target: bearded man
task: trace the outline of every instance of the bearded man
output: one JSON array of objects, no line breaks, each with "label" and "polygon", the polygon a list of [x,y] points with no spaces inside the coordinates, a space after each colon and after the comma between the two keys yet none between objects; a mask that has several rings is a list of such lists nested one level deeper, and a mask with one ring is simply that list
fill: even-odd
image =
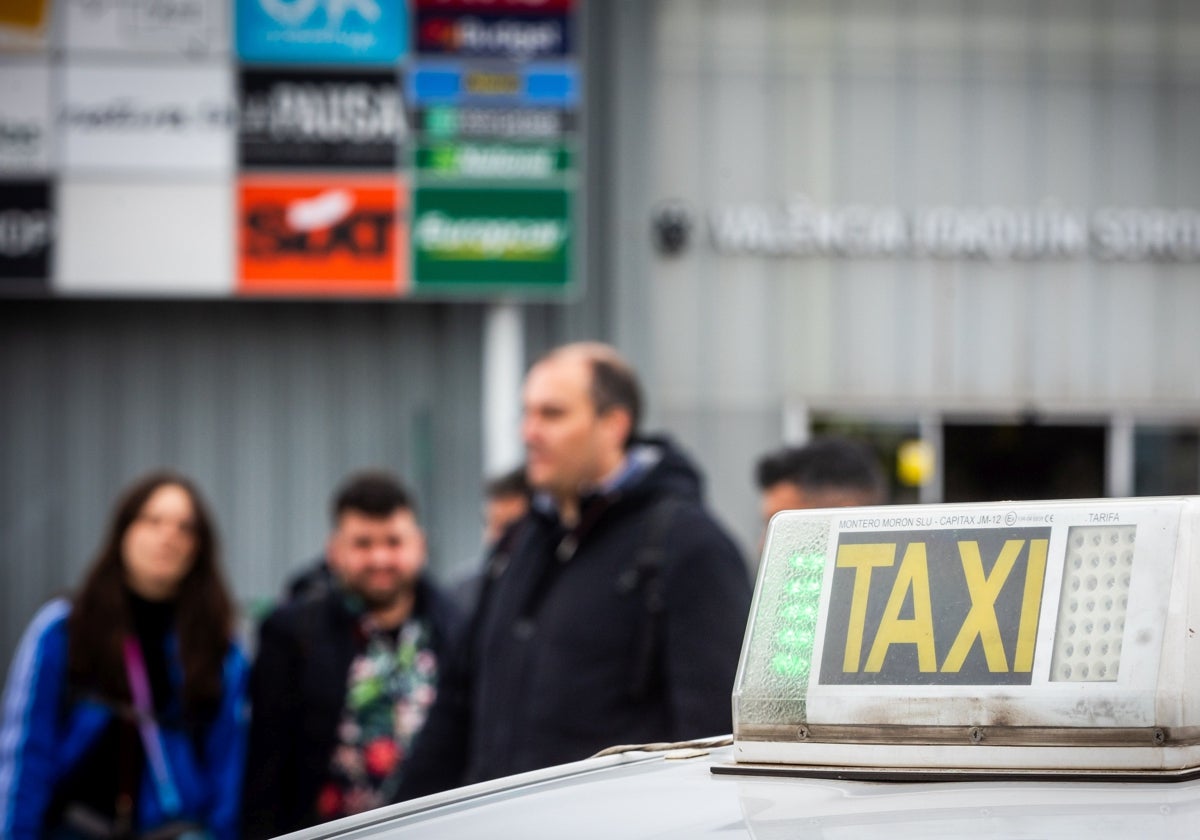
[{"label": "bearded man", "polygon": [[350,475],[335,495],[326,558],[334,583],[327,591],[283,605],[262,622],[251,686],[252,718],[244,798],[244,828],[246,837],[271,837],[373,808],[392,800],[403,761],[435,697],[439,666],[455,633],[458,618],[449,601],[424,577],[426,546],[412,497],[399,481],[385,472],[369,472]]}]

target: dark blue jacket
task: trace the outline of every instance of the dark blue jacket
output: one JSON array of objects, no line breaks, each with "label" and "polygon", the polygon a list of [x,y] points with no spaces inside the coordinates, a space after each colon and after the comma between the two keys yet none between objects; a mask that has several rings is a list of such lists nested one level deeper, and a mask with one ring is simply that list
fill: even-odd
[{"label": "dark blue jacket", "polygon": [[[685,457],[664,438],[643,442],[635,456],[643,466],[598,495],[581,501],[580,527],[566,532],[553,511],[539,506],[519,524],[507,562],[494,571],[455,663],[444,671],[436,704],[405,768],[400,799],[586,757],[607,746],[722,735],[731,732],[731,695],[751,594],[748,571],[734,543],[702,506],[700,476]],[[654,575],[644,571],[648,548],[660,549]],[[653,612],[649,603],[657,598],[660,611]]]},{"label": "dark blue jacket", "polygon": [[[44,821],[56,785],[75,767],[113,718],[113,709],[94,700],[64,701],[67,684],[67,619],[71,605],[61,598],[45,605],[35,616],[19,646],[8,675],[0,740],[0,835],[8,840],[33,840],[43,835]],[[202,754],[197,754],[191,734],[165,727],[160,730],[164,751],[182,800],[181,814],[163,814],[148,762],[140,784],[136,829],[143,832],[178,818],[203,823],[217,838],[236,838],[245,748],[245,694],[248,671],[246,660],[236,645],[231,645],[224,664],[224,694],[218,713],[202,735]],[[168,648],[170,675],[177,689],[182,688],[182,667],[173,641]]]}]

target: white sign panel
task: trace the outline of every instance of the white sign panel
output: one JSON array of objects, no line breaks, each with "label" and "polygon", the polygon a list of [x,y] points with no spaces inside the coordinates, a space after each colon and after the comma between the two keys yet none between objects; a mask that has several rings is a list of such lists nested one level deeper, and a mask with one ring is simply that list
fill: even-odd
[{"label": "white sign panel", "polygon": [[229,53],[228,0],[68,0],[62,4],[64,46],[71,53],[77,55],[85,51],[170,54],[203,56]]},{"label": "white sign panel", "polygon": [[47,60],[34,60],[22,62],[4,62],[0,67],[4,82],[0,87],[0,172],[43,172],[50,166],[50,146],[52,139],[50,112],[50,67]]},{"label": "white sign panel", "polygon": [[231,220],[233,193],[232,183],[176,183],[78,182],[67,179],[60,184],[59,241],[63,243],[52,286],[57,291],[70,294],[115,293],[124,294],[222,296],[232,295],[233,238],[234,230]]},{"label": "white sign panel", "polygon": [[152,72],[145,66],[117,66],[76,62],[66,66],[63,103],[58,114],[65,172],[133,171],[230,174],[233,170],[236,115],[232,71],[227,63],[209,63],[192,66],[154,66]]}]

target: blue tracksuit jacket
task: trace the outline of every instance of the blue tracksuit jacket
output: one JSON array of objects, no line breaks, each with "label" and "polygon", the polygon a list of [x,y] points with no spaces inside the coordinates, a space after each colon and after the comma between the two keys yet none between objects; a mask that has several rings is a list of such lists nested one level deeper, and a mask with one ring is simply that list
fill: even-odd
[{"label": "blue tracksuit jacket", "polygon": [[[75,701],[64,711],[62,700],[67,674],[67,618],[71,605],[61,598],[43,606],[26,631],[11,666],[4,697],[0,741],[0,837],[12,840],[34,840],[43,834],[43,822],[56,785],[83,756],[112,718],[113,710],[92,700]],[[183,803],[180,815],[163,813],[147,761],[138,798],[137,829],[142,832],[177,818],[200,822],[218,838],[236,839],[245,750],[247,661],[238,647],[232,644],[224,664],[224,694],[219,711],[202,738],[202,754],[198,755],[191,736],[178,730],[161,729],[163,747]],[[172,639],[169,667],[177,689],[182,684],[181,668]]]}]

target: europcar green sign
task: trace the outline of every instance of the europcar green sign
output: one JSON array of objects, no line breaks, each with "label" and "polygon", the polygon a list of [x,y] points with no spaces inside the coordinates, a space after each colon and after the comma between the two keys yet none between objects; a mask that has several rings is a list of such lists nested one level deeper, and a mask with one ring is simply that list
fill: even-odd
[{"label": "europcar green sign", "polygon": [[571,193],[562,189],[470,189],[417,187],[414,196],[411,227],[414,291],[418,294],[463,293],[497,290],[521,292],[568,290],[571,277]]}]

